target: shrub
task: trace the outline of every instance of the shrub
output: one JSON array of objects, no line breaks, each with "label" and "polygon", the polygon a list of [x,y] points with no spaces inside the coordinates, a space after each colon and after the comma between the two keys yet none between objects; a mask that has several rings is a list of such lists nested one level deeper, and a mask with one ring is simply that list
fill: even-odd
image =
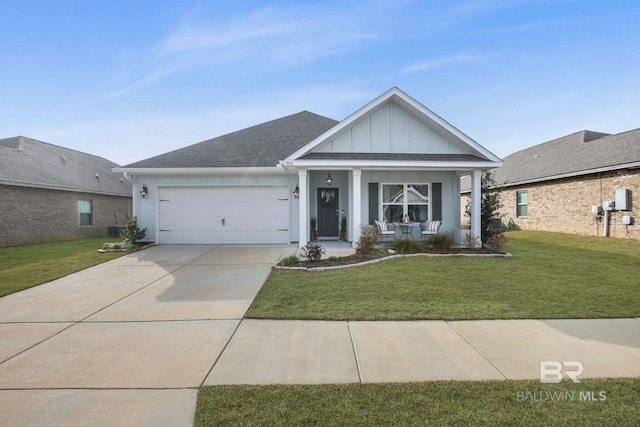
[{"label": "shrub", "polygon": [[508,239],[504,232],[499,232],[491,235],[487,241],[485,245],[487,247],[493,251],[501,252]]},{"label": "shrub", "polygon": [[425,242],[426,245],[434,249],[439,252],[448,252],[455,243],[455,239],[451,235],[447,233],[442,234],[438,234],[430,236]]},{"label": "shrub", "polygon": [[361,230],[361,235],[358,241],[356,251],[359,253],[368,253],[370,249],[378,245],[379,241],[379,237],[377,233],[377,229],[375,226],[363,224],[360,226]]},{"label": "shrub", "polygon": [[302,248],[302,252],[301,256],[309,261],[317,261],[321,259],[321,255],[325,253],[325,249],[320,245],[316,243],[310,243]]},{"label": "shrub", "polygon": [[462,243],[464,247],[469,248],[475,248],[479,246],[480,240],[478,236],[474,235],[470,232],[466,233],[465,233],[463,238],[462,239]]},{"label": "shrub", "polygon": [[328,259],[329,261],[338,262],[342,261],[342,257],[340,256],[330,256]]},{"label": "shrub", "polygon": [[410,239],[397,239],[389,243],[389,247],[394,250],[398,253],[415,253],[424,252],[424,246],[421,242]]},{"label": "shrub", "polygon": [[138,226],[137,220],[137,216],[130,216],[129,214],[125,214],[126,224],[125,228],[120,232],[121,236],[126,244],[130,246],[135,246],[137,242],[145,237],[147,228],[141,230]]},{"label": "shrub", "polygon": [[298,264],[300,261],[298,257],[294,255],[291,255],[291,256],[284,258],[279,261],[277,265],[280,266],[290,266]]}]

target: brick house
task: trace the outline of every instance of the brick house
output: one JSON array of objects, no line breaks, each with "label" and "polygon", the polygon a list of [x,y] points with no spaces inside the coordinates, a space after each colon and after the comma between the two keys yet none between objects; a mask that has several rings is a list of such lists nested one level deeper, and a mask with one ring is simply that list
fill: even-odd
[{"label": "brick house", "polygon": [[[605,234],[605,217],[609,222],[608,235],[612,237],[640,239],[640,228],[634,220],[640,211],[640,204],[634,203],[634,198],[640,200],[640,129],[612,135],[588,131],[582,131],[550,141],[513,153],[505,158],[503,168],[494,170],[497,183],[506,183],[502,196],[503,207],[501,211],[505,225],[512,219],[518,229],[539,230],[601,236]],[[593,206],[601,207],[607,202],[616,200],[616,190],[619,196],[626,194],[627,207],[622,206],[618,200],[618,207],[608,212],[593,213]],[[631,218],[631,224],[624,224],[624,216]],[[463,199],[467,197],[463,189]]]},{"label": "brick house", "polygon": [[107,235],[109,226],[124,225],[126,213],[131,212],[132,184],[111,170],[116,164],[100,157],[20,136],[0,140],[0,247]]}]

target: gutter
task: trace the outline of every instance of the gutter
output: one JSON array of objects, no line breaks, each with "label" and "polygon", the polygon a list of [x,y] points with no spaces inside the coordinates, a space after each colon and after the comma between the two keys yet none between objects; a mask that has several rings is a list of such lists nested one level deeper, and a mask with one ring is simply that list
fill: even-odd
[{"label": "gutter", "polygon": [[282,165],[274,167],[207,167],[191,168],[187,167],[181,168],[134,168],[120,167],[112,168],[112,172],[128,174],[130,178],[137,175],[183,175],[188,174],[192,175],[233,174],[241,174],[245,173],[260,174],[280,174],[284,171]]}]

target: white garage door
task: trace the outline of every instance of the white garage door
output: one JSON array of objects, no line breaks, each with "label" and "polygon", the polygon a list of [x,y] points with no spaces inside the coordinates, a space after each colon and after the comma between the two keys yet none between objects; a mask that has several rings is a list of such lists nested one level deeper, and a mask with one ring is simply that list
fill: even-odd
[{"label": "white garage door", "polygon": [[264,187],[170,187],[159,189],[159,244],[205,244],[222,243],[227,244],[258,243],[287,243],[289,235],[288,230],[288,221],[289,192],[288,187],[262,186]]}]

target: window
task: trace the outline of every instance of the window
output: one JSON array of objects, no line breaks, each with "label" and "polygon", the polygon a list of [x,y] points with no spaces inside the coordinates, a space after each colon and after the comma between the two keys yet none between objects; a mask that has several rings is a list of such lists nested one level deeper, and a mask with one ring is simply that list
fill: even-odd
[{"label": "window", "polygon": [[91,200],[78,200],[78,210],[79,226],[93,226],[93,214],[92,207],[93,204]]},{"label": "window", "polygon": [[528,212],[528,192],[526,191],[518,191],[517,194],[517,217],[527,216]]},{"label": "window", "polygon": [[405,215],[408,215],[411,221],[421,222],[429,220],[429,184],[382,184],[382,218],[389,222],[400,222]]}]

